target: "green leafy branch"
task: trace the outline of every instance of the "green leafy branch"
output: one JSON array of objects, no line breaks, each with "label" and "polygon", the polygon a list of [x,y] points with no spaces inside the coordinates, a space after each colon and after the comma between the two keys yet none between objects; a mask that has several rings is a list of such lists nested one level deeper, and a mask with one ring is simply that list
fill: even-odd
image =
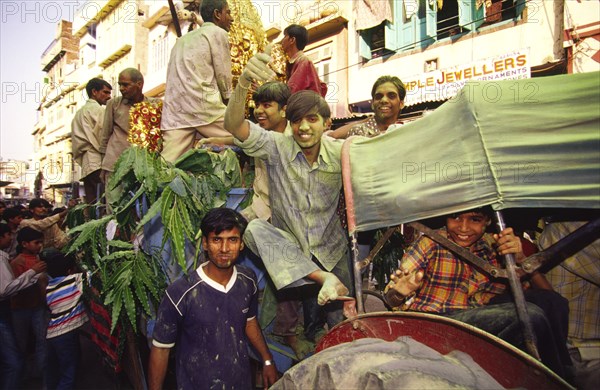
[{"label": "green leafy branch", "polygon": [[[199,223],[209,209],[225,205],[228,190],[241,184],[241,174],[237,157],[234,152],[228,149],[219,154],[202,149],[189,151],[172,164],[167,162],[158,155],[135,146],[126,150],[119,159],[107,187],[106,194],[112,214],[95,219],[93,209],[101,205],[79,205],[72,209],[67,218],[71,240],[66,252],[78,254],[83,266],[93,273],[96,287],[100,292],[104,303],[111,309],[112,331],[118,323],[137,329],[136,317],[140,312],[151,314],[150,307],[159,303],[166,284],[166,276],[161,267],[161,254],[166,243],[171,242],[172,254],[170,261],[176,262],[186,272],[185,242],[198,242],[200,235]],[[164,229],[162,248],[152,253],[147,253],[133,244],[144,228],[155,216],[160,216]],[[109,226],[114,230],[114,238],[109,240],[106,233]]]}]

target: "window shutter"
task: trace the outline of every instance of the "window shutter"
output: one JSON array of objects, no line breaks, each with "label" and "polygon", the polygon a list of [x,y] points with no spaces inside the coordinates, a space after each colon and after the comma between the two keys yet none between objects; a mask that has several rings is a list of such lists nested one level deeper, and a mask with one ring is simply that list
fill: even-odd
[{"label": "window shutter", "polygon": [[384,47],[391,51],[398,51],[399,47],[397,25],[393,23],[386,22],[384,27],[385,37],[385,43]]},{"label": "window shutter", "polygon": [[468,30],[474,31],[482,25],[485,20],[484,15],[484,5],[480,6],[479,11],[476,7],[475,0],[458,0],[459,25],[464,28]]},{"label": "window shutter", "polygon": [[437,35],[437,0],[430,4],[427,0],[427,4],[424,4],[425,10],[426,34],[428,37],[435,38]]},{"label": "window shutter", "polygon": [[371,50],[371,29],[359,31],[359,52],[360,56],[368,60],[372,59]]},{"label": "window shutter", "polygon": [[514,0],[515,9],[517,18],[522,16],[522,14],[526,5],[526,1],[524,0]]},{"label": "window shutter", "polygon": [[401,1],[391,3],[392,8],[393,22],[385,21],[384,32],[385,41],[384,45],[385,49],[395,52],[398,51],[401,46],[399,39],[399,26],[401,26],[402,21],[401,16],[403,5]]},{"label": "window shutter", "polygon": [[417,15],[413,15],[410,19],[406,19],[405,12],[404,1],[400,2],[396,2],[397,6],[394,7],[394,19],[398,32],[397,50],[401,51],[411,49],[415,47],[416,38],[417,20]]}]

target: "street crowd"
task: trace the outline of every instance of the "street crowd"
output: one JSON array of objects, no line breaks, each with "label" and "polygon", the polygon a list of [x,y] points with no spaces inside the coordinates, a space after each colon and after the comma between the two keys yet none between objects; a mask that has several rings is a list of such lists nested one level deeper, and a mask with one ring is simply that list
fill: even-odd
[{"label": "street crowd", "polygon": [[[299,339],[315,342],[327,330],[344,320],[343,302],[354,294],[346,231],[339,210],[342,186],[341,157],[342,139],[351,136],[374,137],[403,130],[399,118],[407,91],[398,76],[381,75],[371,87],[373,116],[331,131],[331,112],[325,98],[328,89],[303,51],[309,38],[305,27],[293,24],[285,29],[281,47],[287,56],[286,83],[277,81],[268,48],[250,59],[233,89],[228,34],[232,19],[226,0],[203,0],[200,12],[203,24],[178,39],[170,55],[162,114],[163,158],[172,162],[197,144],[235,145],[256,161],[252,204],[240,212],[220,207],[209,211],[201,222],[203,252],[207,261],[169,286],[157,311],[147,372],[148,388],[163,388],[172,350],[178,389],[240,389],[254,386],[248,347],[261,362],[262,386],[271,387],[280,376],[258,321],[259,290],[255,272],[237,262],[246,248],[259,257],[275,289],[276,306],[272,331],[302,359],[307,354]],[[32,351],[28,344],[34,343],[35,370],[26,373],[42,375],[47,388],[73,389],[77,362],[77,330],[88,319],[81,298],[85,279],[73,258],[60,252],[69,239],[61,226],[67,210],[50,215],[51,204],[37,197],[26,208],[12,207],[0,211],[0,243],[0,325],[1,389],[18,389],[24,377],[24,356]],[[541,362],[562,378],[582,388],[597,387],[600,362],[600,266],[597,241],[547,273],[520,274]],[[385,299],[394,310],[423,312],[449,317],[478,327],[522,349],[526,348],[509,287],[424,235],[410,244],[385,288]],[[102,192],[98,189],[110,178],[119,155],[128,147],[129,111],[133,104],[154,100],[143,95],[144,76],[135,68],[126,68],[117,78],[121,95],[111,99],[112,85],[100,78],[91,79],[85,87],[90,100],[76,113],[72,124],[73,158],[81,165],[86,202],[94,203]],[[563,222],[548,224],[535,244],[510,227],[494,234],[488,232],[494,216],[490,208],[478,208],[447,216],[439,234],[495,266],[501,267],[501,255],[513,254],[518,264],[539,248],[546,248],[579,224]],[[254,120],[245,119],[247,91],[252,90]],[[370,251],[370,235],[359,236],[363,258]]]}]

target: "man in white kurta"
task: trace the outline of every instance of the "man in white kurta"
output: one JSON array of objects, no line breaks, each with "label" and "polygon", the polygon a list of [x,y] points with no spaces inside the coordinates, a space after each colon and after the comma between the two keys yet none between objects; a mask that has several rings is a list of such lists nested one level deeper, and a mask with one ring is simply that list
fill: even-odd
[{"label": "man in white kurta", "polygon": [[72,134],[72,152],[73,158],[81,167],[81,177],[84,184],[86,203],[93,203],[97,196],[98,191],[98,187],[101,183],[100,177],[102,157],[100,150],[100,140],[104,115],[104,106],[111,96],[112,88],[108,82],[99,78],[93,78],[86,84],[86,91],[89,98],[81,109],[77,111],[71,124]]},{"label": "man in white kurta", "polygon": [[204,137],[219,137],[230,136],[224,129],[223,120],[227,102],[231,93],[232,84],[231,61],[228,34],[232,19],[226,0],[214,0],[209,2],[203,2],[201,14],[205,23],[199,28],[179,38],[172,50],[167,71],[166,87],[161,124],[164,141],[163,157],[168,161],[174,161],[193,146],[197,132]]}]

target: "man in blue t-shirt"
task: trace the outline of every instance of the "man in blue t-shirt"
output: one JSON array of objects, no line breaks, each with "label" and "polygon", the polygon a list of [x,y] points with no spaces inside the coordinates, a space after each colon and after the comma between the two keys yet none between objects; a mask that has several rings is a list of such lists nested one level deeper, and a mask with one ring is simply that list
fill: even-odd
[{"label": "man in blue t-shirt", "polygon": [[149,363],[149,386],[150,390],[162,388],[171,348],[176,347],[176,373],[178,389],[250,389],[252,385],[248,352],[248,340],[263,359],[263,381],[265,386],[271,386],[277,379],[277,371],[257,321],[258,293],[256,278],[250,269],[235,264],[243,247],[242,236],[247,224],[244,218],[233,209],[217,208],[208,212],[201,222],[202,243],[207,261],[189,275],[179,279],[169,286],[158,311]]}]

